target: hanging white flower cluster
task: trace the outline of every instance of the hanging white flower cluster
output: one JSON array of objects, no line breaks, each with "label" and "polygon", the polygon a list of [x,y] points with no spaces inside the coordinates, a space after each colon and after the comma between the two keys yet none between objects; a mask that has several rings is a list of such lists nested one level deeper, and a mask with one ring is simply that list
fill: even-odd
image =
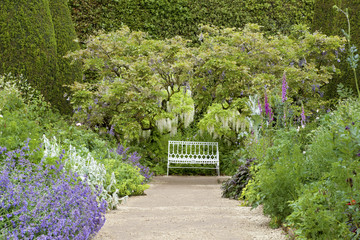
[{"label": "hanging white flower cluster", "polygon": [[191,97],[191,92],[192,91],[188,90],[184,93],[179,93],[175,94],[170,102],[167,102],[167,112],[172,114],[174,118],[163,118],[156,121],[156,125],[160,132],[169,131],[171,136],[174,136],[177,132],[179,121],[181,121],[184,123],[184,127],[187,128],[194,120],[195,110],[193,101]]}]

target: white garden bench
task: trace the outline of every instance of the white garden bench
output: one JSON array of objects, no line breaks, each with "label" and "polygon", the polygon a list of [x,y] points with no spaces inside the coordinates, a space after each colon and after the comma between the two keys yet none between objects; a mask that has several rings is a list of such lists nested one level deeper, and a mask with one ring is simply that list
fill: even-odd
[{"label": "white garden bench", "polygon": [[[169,168],[191,168],[212,169],[216,169],[218,176],[220,176],[219,161],[219,157],[218,142],[202,142],[180,141],[168,141],[168,154],[167,173],[167,177],[169,174]],[[183,166],[178,167],[170,166],[170,164],[214,164],[215,166],[214,168],[204,167],[181,167]]]}]

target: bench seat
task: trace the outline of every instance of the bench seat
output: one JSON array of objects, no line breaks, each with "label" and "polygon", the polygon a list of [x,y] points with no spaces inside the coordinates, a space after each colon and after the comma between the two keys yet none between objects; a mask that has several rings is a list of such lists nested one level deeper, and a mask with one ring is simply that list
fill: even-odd
[{"label": "bench seat", "polygon": [[[204,142],[182,141],[168,141],[168,153],[167,174],[168,177],[169,173],[169,168],[189,168],[212,169],[216,169],[218,176],[220,176],[219,161],[219,157],[218,142]],[[208,164],[215,165],[215,167],[181,167],[171,166],[171,164]]]}]

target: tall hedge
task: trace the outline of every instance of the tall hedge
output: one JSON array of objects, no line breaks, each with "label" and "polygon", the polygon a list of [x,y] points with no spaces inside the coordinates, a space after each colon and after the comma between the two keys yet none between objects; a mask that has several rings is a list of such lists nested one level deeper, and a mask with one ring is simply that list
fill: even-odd
[{"label": "tall hedge", "polygon": [[57,64],[56,41],[48,0],[0,0],[0,7],[0,74],[2,74],[10,72],[14,74],[23,74],[33,86],[41,90],[47,100],[53,100],[51,92],[55,82],[55,75],[58,70]]},{"label": "tall hedge", "polygon": [[195,0],[119,0],[115,1],[111,0],[70,0],[69,5],[78,35],[81,39],[85,39],[97,30],[103,29],[107,31],[119,29],[123,23],[132,29],[148,32],[155,38],[166,38],[180,35],[194,40],[199,33],[198,24],[211,24],[219,26],[232,27],[243,27],[246,23],[251,22],[258,23],[264,26],[265,30],[272,32],[282,31],[286,32],[292,24],[303,22],[311,24],[313,13],[313,4],[314,0]]},{"label": "tall hedge", "polygon": [[53,90],[53,93],[56,97],[56,101],[54,102],[57,106],[62,112],[67,112],[71,111],[71,107],[64,97],[64,94],[69,90],[63,85],[68,85],[76,81],[81,81],[82,75],[80,63],[72,64],[69,59],[63,57],[70,51],[74,51],[79,49],[79,44],[74,41],[77,37],[74,26],[68,6],[68,0],[50,0],[50,7],[56,40],[57,58],[58,71],[56,75],[56,86]]},{"label": "tall hedge", "polygon": [[[344,36],[341,29],[348,30],[347,20],[344,14],[337,11],[333,9],[333,5],[337,5],[339,7],[344,10],[348,8],[349,13],[350,17],[351,31],[351,43],[356,45],[360,52],[360,13],[360,0],[315,0],[314,11],[313,25],[312,26],[313,30],[318,30],[328,35],[335,35]],[[335,77],[331,84],[329,85],[330,89],[328,89],[329,97],[336,97],[337,95],[336,88],[337,90],[337,84],[341,83],[348,87],[352,88],[355,93],[356,91],[353,73],[349,66],[348,62],[346,60],[347,54],[343,52],[341,60],[339,64],[342,72],[341,75]],[[358,79],[360,75],[360,69],[358,66],[357,73]]]},{"label": "tall hedge", "polygon": [[81,80],[81,72],[80,65],[70,65],[69,60],[62,57],[69,51],[73,51],[79,48],[78,44],[73,41],[77,36],[72,21],[67,0],[19,0],[15,1],[7,0],[1,0],[0,3],[0,74],[11,73],[15,75],[19,74],[23,74],[30,84],[42,92],[46,100],[51,102],[54,107],[65,113],[69,112],[72,109],[63,96],[66,89],[63,85],[72,83],[76,80]]}]

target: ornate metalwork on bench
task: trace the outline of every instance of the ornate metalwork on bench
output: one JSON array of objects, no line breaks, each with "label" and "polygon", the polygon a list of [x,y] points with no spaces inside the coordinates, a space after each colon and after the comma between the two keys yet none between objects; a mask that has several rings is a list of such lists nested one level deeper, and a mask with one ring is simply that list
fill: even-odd
[{"label": "ornate metalwork on bench", "polygon": [[[212,169],[216,169],[219,176],[220,176],[219,161],[219,157],[218,142],[202,142],[180,141],[168,141],[168,156],[167,171],[167,175],[169,175],[169,168],[189,168]],[[215,166],[214,168],[204,167],[181,167],[183,166],[178,167],[170,166],[170,164],[214,164]]]}]

